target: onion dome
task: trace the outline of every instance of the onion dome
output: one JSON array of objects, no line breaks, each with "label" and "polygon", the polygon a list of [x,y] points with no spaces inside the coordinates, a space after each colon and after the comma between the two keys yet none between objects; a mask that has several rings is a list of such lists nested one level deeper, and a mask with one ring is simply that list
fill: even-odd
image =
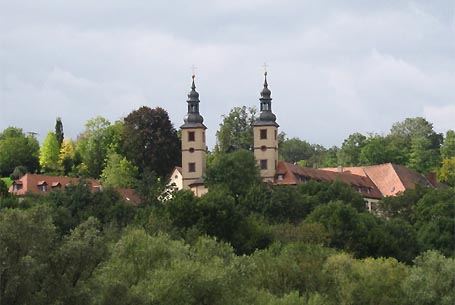
[{"label": "onion dome", "polygon": [[276,122],[276,118],[275,114],[273,114],[271,107],[271,101],[272,101],[270,88],[268,88],[267,77],[267,72],[265,72],[264,75],[264,86],[260,94],[261,96],[259,100],[260,100],[260,113],[259,118],[252,124],[255,126],[263,125],[264,126],[268,125],[279,126]]},{"label": "onion dome", "polygon": [[191,90],[188,94],[188,100],[187,98],[188,107],[188,111],[184,119],[184,125],[180,126],[183,128],[188,127],[186,128],[193,127],[205,127],[203,124],[203,117],[200,115],[199,110],[199,105],[200,101],[199,98],[199,94],[196,90],[195,81],[194,82],[195,76],[193,73],[192,78],[192,83]]}]

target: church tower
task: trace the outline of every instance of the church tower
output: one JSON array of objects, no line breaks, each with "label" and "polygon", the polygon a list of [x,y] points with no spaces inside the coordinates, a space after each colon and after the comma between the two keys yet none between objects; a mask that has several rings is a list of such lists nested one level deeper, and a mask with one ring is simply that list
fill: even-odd
[{"label": "church tower", "polygon": [[192,184],[200,182],[206,170],[206,146],[205,133],[206,127],[203,123],[203,118],[199,112],[199,97],[194,80],[195,76],[193,73],[191,90],[188,95],[188,112],[184,119],[184,123],[181,127],[182,133],[182,165],[183,189],[189,189]]},{"label": "church tower", "polygon": [[271,92],[268,88],[267,77],[267,71],[264,74],[264,86],[261,92],[260,105],[260,117],[253,123],[254,137],[254,155],[259,165],[261,176],[264,182],[273,182],[275,176],[278,159],[278,128],[279,126],[276,122],[276,117],[271,108]]}]

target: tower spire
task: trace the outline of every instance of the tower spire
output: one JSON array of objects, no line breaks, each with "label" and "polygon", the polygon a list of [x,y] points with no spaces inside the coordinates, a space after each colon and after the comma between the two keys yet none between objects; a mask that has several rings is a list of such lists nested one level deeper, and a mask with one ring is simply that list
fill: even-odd
[{"label": "tower spire", "polygon": [[267,75],[269,74],[265,70],[264,75],[264,83],[262,91],[260,93],[261,96],[259,100],[260,100],[260,115],[259,117],[254,124],[255,125],[274,125],[279,126],[276,122],[276,117],[274,113],[273,115],[271,102],[272,100],[271,95],[271,91],[268,87]]},{"label": "tower spire", "polygon": [[187,114],[184,119],[184,125],[181,126],[184,127],[193,127],[204,126],[203,123],[204,118],[200,115],[199,110],[199,105],[200,101],[199,98],[199,94],[196,90],[195,79],[195,75],[193,70],[192,79],[191,91],[188,93],[188,97],[187,101],[188,105],[188,110]]}]

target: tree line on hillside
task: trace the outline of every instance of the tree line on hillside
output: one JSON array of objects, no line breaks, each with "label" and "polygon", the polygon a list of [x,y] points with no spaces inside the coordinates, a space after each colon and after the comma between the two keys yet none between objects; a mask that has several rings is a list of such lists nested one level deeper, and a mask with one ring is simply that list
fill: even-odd
[{"label": "tree line on hillside", "polygon": [[[64,137],[62,119],[57,118],[54,131],[48,133],[41,146],[33,135],[27,135],[18,127],[8,127],[0,133],[0,176],[16,179],[26,173],[40,173],[100,179],[102,183],[108,186],[130,188],[138,185],[138,181],[143,180],[148,176],[165,179],[174,166],[181,164],[180,142],[177,131],[170,122],[168,113],[162,108],[141,107],[113,124],[103,117],[96,117],[86,122],[84,131],[74,140]],[[389,134],[383,136],[375,134],[364,135],[359,133],[350,134],[340,147],[335,146],[328,148],[296,138],[287,139],[284,133],[279,133],[280,160],[310,167],[358,166],[379,164],[389,162],[409,167],[423,174],[437,171],[439,180],[451,186],[455,186],[455,131],[449,130],[445,136],[435,132],[431,123],[423,118],[417,117],[393,124]],[[228,115],[224,116],[216,135],[217,142],[212,152],[208,152],[208,167],[216,156],[237,149],[252,150],[253,136],[252,124],[256,118],[256,108],[234,107]]]},{"label": "tree line on hillside", "polygon": [[[318,168],[344,166],[364,166],[388,163],[392,163],[406,166],[424,174],[431,172],[436,172],[440,181],[455,187],[455,130],[448,130],[445,136],[434,131],[432,124],[423,118],[417,117],[415,118],[408,118],[401,122],[397,122],[392,125],[389,134],[384,136],[372,133],[365,135],[357,132],[350,135],[345,139],[340,147],[335,146],[328,148],[318,144],[312,144],[298,138],[287,138],[283,132],[279,133],[279,156],[281,160],[305,166]],[[225,152],[231,147],[241,148],[251,150],[253,141],[253,132],[251,124],[256,118],[256,108],[234,107],[228,115],[224,116],[217,135],[217,143],[213,153]]]},{"label": "tree line on hillside", "polygon": [[130,188],[138,186],[138,181],[149,175],[154,175],[158,177],[166,177],[175,165],[181,163],[180,141],[166,111],[161,108],[142,107],[113,124],[103,117],[97,117],[90,120],[85,124],[85,130],[74,140],[64,137],[62,121],[59,117],[56,121],[55,131],[50,131],[45,138],[41,146],[33,135],[25,135],[21,129],[16,127],[8,127],[0,133],[0,176],[17,179],[26,173],[43,173],[49,175],[63,175],[76,177],[100,179],[103,184],[107,186]]},{"label": "tree line on hillside", "polygon": [[379,217],[366,211],[362,197],[349,186],[340,182],[326,183],[311,182],[294,187],[265,185],[261,181],[257,165],[251,152],[244,149],[213,159],[205,180],[211,192],[199,198],[188,191],[177,191],[164,202],[157,199],[157,185],[143,184],[148,201],[138,206],[125,203],[114,190],[107,188],[102,192],[92,192],[89,184],[84,182],[51,192],[46,196],[26,195],[22,200],[7,194],[0,197],[0,304],[309,304],[384,304],[453,304],[455,300],[455,284],[452,279],[455,269],[455,190],[451,188],[439,190],[419,187],[396,197],[387,197],[380,202]]}]

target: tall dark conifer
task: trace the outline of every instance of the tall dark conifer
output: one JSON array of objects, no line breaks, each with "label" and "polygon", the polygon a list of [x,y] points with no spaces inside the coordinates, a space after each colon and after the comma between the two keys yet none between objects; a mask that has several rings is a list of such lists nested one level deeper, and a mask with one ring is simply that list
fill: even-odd
[{"label": "tall dark conifer", "polygon": [[59,145],[60,148],[61,146],[64,138],[63,125],[60,117],[59,116],[56,120],[55,128],[55,132]]}]

